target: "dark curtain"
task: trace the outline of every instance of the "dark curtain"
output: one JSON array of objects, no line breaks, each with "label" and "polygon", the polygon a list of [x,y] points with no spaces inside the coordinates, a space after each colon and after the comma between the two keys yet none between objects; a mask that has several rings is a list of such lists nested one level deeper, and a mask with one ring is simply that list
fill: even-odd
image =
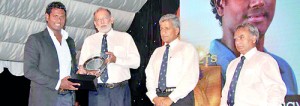
[{"label": "dark curtain", "polygon": [[[139,68],[131,71],[131,76],[130,83],[132,102],[132,106],[151,106],[153,105],[150,101],[146,95],[146,82],[145,69],[147,65],[151,55],[157,47],[161,46],[162,42],[160,38],[159,29],[159,24],[158,22],[161,16],[168,13],[176,13],[179,5],[179,0],[148,0],[146,3],[138,13],[136,13],[135,17],[127,33],[131,34],[138,48],[141,58],[141,64]],[[23,76],[18,77],[13,75],[9,72],[7,68],[3,70],[5,71],[0,74],[0,82],[1,86],[0,88],[0,92],[2,99],[0,99],[0,104],[7,104],[19,106],[28,106],[28,101],[30,85],[30,80],[29,80]],[[81,106],[88,106],[88,91],[80,91],[77,95],[77,100]],[[17,102],[10,102],[15,100]]]},{"label": "dark curtain", "polygon": [[176,14],[177,11],[180,5],[180,0],[161,0],[162,12],[163,16],[165,14],[171,13],[172,14]]},{"label": "dark curtain", "polygon": [[156,48],[162,45],[162,42],[160,37],[159,24],[159,20],[161,16],[168,13],[172,13],[175,14],[179,6],[179,0],[148,0],[138,13],[136,13],[135,17],[128,31],[127,31],[133,38],[136,44],[140,54],[141,58],[141,64],[139,68],[137,69],[132,69],[131,72],[131,78],[129,82],[131,90],[132,104],[132,106],[151,106],[153,105],[150,101],[148,97],[146,95],[147,90],[146,87],[146,82],[145,69],[152,54]]},{"label": "dark curtain", "polygon": [[128,31],[127,32],[132,35],[133,38],[136,44],[140,54],[141,58],[141,63],[139,68],[137,69],[132,69],[131,72],[131,76],[130,83],[132,102],[132,106],[151,106],[152,104],[146,95],[146,82],[145,69],[152,53],[157,47],[161,46],[161,41],[159,33],[159,26],[158,22],[160,17],[162,13],[161,8],[161,1],[159,0],[150,0],[146,2],[146,3],[138,13],[136,13],[135,17]]},{"label": "dark curtain", "polygon": [[1,74],[0,72],[0,83],[1,85],[0,90],[0,94],[1,98],[0,101],[0,105],[6,105],[4,104],[11,106],[26,106],[28,105],[28,101],[30,85],[30,80],[29,80],[23,76],[15,76],[11,74],[7,68],[4,68],[4,70]]}]

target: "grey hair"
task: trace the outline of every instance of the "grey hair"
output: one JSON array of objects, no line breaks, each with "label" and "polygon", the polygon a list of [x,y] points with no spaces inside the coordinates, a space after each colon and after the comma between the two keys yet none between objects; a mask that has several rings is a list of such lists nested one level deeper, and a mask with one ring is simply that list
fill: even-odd
[{"label": "grey hair", "polygon": [[160,18],[159,23],[161,23],[165,21],[171,21],[173,24],[173,26],[180,29],[180,23],[179,19],[176,15],[172,14],[168,14],[164,15]]},{"label": "grey hair", "polygon": [[259,37],[259,33],[258,28],[253,25],[249,23],[244,23],[242,24],[238,26],[237,25],[236,31],[243,28],[247,28],[249,31],[251,35],[256,36],[256,41],[258,41]]},{"label": "grey hair", "polygon": [[101,7],[99,7],[93,14],[95,18],[95,14],[102,10],[104,10],[108,12],[109,16],[111,16],[111,11],[108,9]]}]

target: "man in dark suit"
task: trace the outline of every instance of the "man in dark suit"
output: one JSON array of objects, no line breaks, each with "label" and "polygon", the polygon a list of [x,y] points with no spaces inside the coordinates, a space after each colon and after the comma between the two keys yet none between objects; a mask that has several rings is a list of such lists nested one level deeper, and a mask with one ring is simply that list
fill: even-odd
[{"label": "man in dark suit", "polygon": [[63,29],[66,21],[66,11],[65,7],[62,3],[58,2],[53,2],[48,5],[46,11],[45,16],[47,23],[47,28],[43,31],[29,36],[29,37],[25,45],[24,56],[24,73],[25,77],[31,80],[30,94],[29,99],[29,106],[69,106],[74,105],[75,99],[74,90],[79,90],[73,86],[80,86],[79,83],[73,83],[68,80],[72,75],[76,73],[76,60],[75,56],[76,56],[74,40],[68,36],[68,33]]}]

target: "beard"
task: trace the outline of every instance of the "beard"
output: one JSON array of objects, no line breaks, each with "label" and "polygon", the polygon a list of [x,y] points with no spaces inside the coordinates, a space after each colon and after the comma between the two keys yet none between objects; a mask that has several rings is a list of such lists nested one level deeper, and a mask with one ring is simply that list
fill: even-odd
[{"label": "beard", "polygon": [[98,31],[104,33],[106,33],[110,31],[112,27],[112,25],[107,25],[103,27],[99,26],[97,28]]}]

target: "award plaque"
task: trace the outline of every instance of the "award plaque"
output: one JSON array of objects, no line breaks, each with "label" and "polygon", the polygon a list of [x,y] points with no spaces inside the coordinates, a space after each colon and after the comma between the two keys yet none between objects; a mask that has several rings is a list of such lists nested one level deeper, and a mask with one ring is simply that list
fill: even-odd
[{"label": "award plaque", "polygon": [[[102,53],[100,56],[95,56],[90,58],[86,61],[84,62],[83,67],[87,72],[88,73],[90,71],[97,71],[101,74],[103,72],[107,65],[107,62],[105,60],[107,59],[108,55]],[[75,76],[69,79],[72,82],[80,83],[80,86],[76,86],[80,89],[91,90],[98,90],[96,89],[97,85],[97,79],[95,75],[88,75],[76,74]]]},{"label": "award plaque", "polygon": [[96,76],[92,75],[76,74],[73,76],[71,76],[73,77],[68,79],[68,80],[74,83],[80,83],[80,86],[74,86],[77,88],[81,90],[91,90],[96,91],[97,89],[96,90],[97,84],[97,80]]}]

